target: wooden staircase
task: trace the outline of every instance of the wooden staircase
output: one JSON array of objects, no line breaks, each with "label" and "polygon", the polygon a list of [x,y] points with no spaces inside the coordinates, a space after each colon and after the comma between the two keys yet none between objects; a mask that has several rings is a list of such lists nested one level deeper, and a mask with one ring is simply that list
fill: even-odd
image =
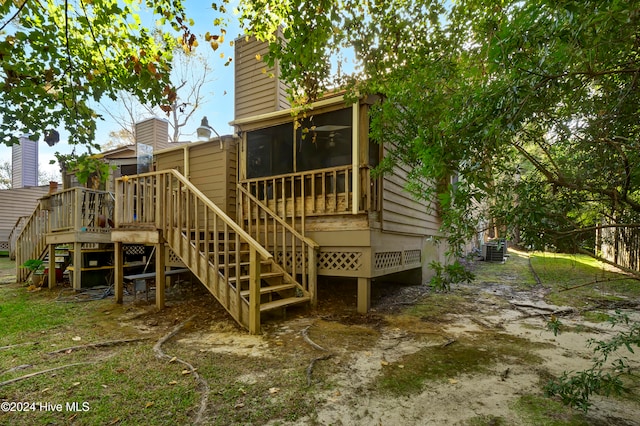
[{"label": "wooden staircase", "polygon": [[[160,243],[166,243],[238,323],[254,334],[260,333],[260,313],[303,303],[315,303],[317,244],[303,237],[268,211],[260,211],[257,215],[271,223],[250,234],[224,212],[176,170],[165,170],[122,178],[117,181],[114,240],[131,242],[125,234],[141,235],[142,230]],[[119,280],[116,267],[116,285]],[[261,207],[254,204],[251,208],[256,209]]]}]

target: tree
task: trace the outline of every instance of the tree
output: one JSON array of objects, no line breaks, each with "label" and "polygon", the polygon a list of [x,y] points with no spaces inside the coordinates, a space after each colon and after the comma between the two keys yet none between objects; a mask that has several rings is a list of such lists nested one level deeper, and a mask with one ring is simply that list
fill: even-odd
[{"label": "tree", "polygon": [[[380,93],[385,100],[374,108],[371,119],[371,135],[394,148],[380,169],[389,170],[397,161],[412,165],[411,189],[416,195],[438,201],[452,256],[461,256],[462,243],[477,230],[479,219],[499,224],[504,234],[518,232],[523,243],[533,248],[550,247],[567,250],[593,249],[594,229],[602,227],[640,227],[640,163],[639,89],[640,63],[638,35],[640,5],[638,1],[618,2],[537,0],[488,2],[481,0],[464,0],[453,3],[423,0],[373,2],[292,0],[287,2],[266,1],[271,14],[259,14],[254,2],[244,2],[245,27],[266,39],[277,25],[283,25],[287,44],[273,41],[268,61],[284,61],[283,76],[293,88],[292,93],[311,100],[332,84],[327,66],[314,67],[317,62],[329,63],[339,50],[351,50],[358,63],[356,71],[342,81],[352,94]],[[450,176],[459,176],[453,186]]]},{"label": "tree", "polygon": [[213,70],[206,56],[193,51],[186,51],[181,48],[177,48],[173,57],[171,78],[176,94],[174,102],[162,109],[150,103],[143,103],[130,93],[122,91],[118,94],[119,104],[121,108],[119,111],[113,111],[105,105],[100,109],[110,116],[120,127],[119,131],[111,131],[109,144],[103,145],[103,149],[135,143],[135,124],[145,119],[166,114],[170,126],[169,141],[176,142],[182,139],[183,129],[194,115],[207,100],[203,91],[207,84],[213,80]]},{"label": "tree", "polygon": [[8,161],[0,163],[0,189],[12,189],[12,164]]},{"label": "tree", "polygon": [[[399,162],[411,164],[411,189],[416,195],[439,201],[443,226],[453,258],[462,254],[462,244],[476,229],[480,219],[496,223],[503,233],[519,233],[523,243],[533,248],[554,248],[567,251],[585,250],[593,256],[594,230],[613,227],[640,228],[640,40],[640,1],[554,0],[461,0],[452,4],[443,1],[399,0],[365,2],[324,0],[314,10],[309,1],[292,0],[275,5],[267,0],[271,14],[260,14],[247,2],[244,25],[266,39],[277,25],[285,26],[285,34],[292,38],[284,49],[273,39],[269,59],[294,64],[293,69],[283,66],[284,76],[293,88],[292,94],[313,99],[329,81],[325,67],[310,77],[300,69],[315,62],[305,54],[314,54],[326,61],[339,49],[352,49],[360,65],[347,84],[353,96],[375,92],[385,99],[372,110],[370,135],[392,149],[380,168],[386,171]],[[591,370],[564,375],[547,387],[548,394],[561,396],[564,402],[587,410],[591,395],[620,391],[623,384],[619,376],[631,374],[623,356],[614,360],[612,368],[604,362],[620,348],[639,347],[637,320],[609,341],[594,342],[599,356]],[[320,43],[307,51],[303,43],[307,38]],[[449,178],[457,174],[457,183]]]},{"label": "tree", "polygon": [[[99,116],[91,105],[105,96],[115,99],[119,90],[126,90],[145,102],[168,106],[176,102],[176,91],[169,81],[173,48],[177,43],[188,50],[197,45],[197,38],[188,27],[194,23],[186,17],[182,0],[147,0],[142,3],[146,12],[157,17],[157,27],[170,30],[159,35],[142,26],[136,0],[93,0],[55,0],[40,2],[13,0],[0,4],[0,108],[0,138],[4,144],[16,143],[18,135],[28,133],[37,138],[47,129],[54,129],[63,126],[70,132],[69,142],[94,146],[95,121]],[[171,32],[179,34],[177,38]]]}]

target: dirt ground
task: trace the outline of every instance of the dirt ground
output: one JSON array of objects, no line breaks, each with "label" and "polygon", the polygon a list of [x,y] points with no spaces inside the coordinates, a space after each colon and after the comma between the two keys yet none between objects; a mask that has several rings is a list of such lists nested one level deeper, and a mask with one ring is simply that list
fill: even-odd
[{"label": "dirt ground", "polygon": [[[372,312],[366,315],[356,314],[356,283],[325,284],[320,287],[318,308],[311,312],[301,309],[263,321],[263,335],[251,336],[236,326],[209,295],[197,289],[186,288],[178,292],[168,292],[168,308],[156,313],[152,301],[125,299],[126,311],[118,320],[131,324],[142,334],[168,330],[192,314],[199,318],[198,326],[175,335],[173,344],[206,353],[221,353],[242,356],[247,362],[260,357],[277,357],[279,351],[305,347],[304,355],[312,361],[306,375],[318,390],[314,393],[315,413],[288,423],[284,419],[271,420],[271,425],[438,425],[451,424],[522,425],[539,424],[532,412],[545,411],[542,387],[549,377],[588,368],[593,354],[586,344],[589,338],[603,339],[612,334],[612,328],[606,323],[586,323],[577,315],[563,315],[562,322],[568,330],[556,336],[546,328],[550,312],[567,308],[550,306],[543,301],[545,290],[539,287],[520,292],[507,283],[523,277],[507,276],[493,282],[486,281],[455,287],[450,295],[435,295],[427,286],[373,285]],[[640,402],[632,399],[594,397],[592,409],[575,424],[568,409],[558,411],[551,424],[640,425]],[[393,379],[395,372],[411,375],[414,368],[416,376],[426,376],[417,390],[392,393],[379,391],[382,377]],[[436,362],[448,365],[434,377],[416,366],[416,357],[430,352],[445,354]],[[261,379],[258,374],[229,379],[252,384]],[[505,352],[503,346],[520,345],[512,352]],[[640,362],[640,354],[628,354],[635,363]],[[466,347],[477,351],[464,358]],[[511,258],[509,262],[527,262],[524,258]],[[637,306],[630,314],[638,316]],[[535,407],[525,407],[529,400]]]}]

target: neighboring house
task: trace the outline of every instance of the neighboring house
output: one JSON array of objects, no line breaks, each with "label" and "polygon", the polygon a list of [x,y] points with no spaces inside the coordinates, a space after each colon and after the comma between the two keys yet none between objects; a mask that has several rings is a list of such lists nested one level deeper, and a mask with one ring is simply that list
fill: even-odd
[{"label": "neighboring house", "polygon": [[38,142],[30,140],[27,136],[21,136],[18,144],[12,145],[12,189],[0,190],[0,253],[6,253],[14,258],[14,248],[11,243],[12,237],[17,237],[22,223],[20,219],[31,215],[36,207],[40,198],[48,194],[49,186],[38,186]]},{"label": "neighboring house", "polygon": [[[234,125],[237,135],[155,151],[153,170],[142,175],[126,175],[115,181],[114,229],[102,226],[95,218],[111,214],[96,197],[77,192],[66,201],[51,201],[54,227],[47,231],[46,243],[52,255],[54,244],[72,241],[77,244],[94,241],[106,242],[105,229],[113,243],[113,261],[116,301],[123,301],[123,283],[129,245],[153,245],[156,283],[163,283],[169,266],[185,265],[230,314],[252,333],[259,333],[261,313],[298,304],[316,304],[318,276],[357,280],[358,312],[369,311],[372,281],[393,279],[421,284],[431,273],[427,265],[433,260],[443,260],[445,247],[436,245],[435,237],[439,236],[440,219],[427,203],[414,199],[405,189],[408,171],[400,165],[390,174],[375,178],[371,171],[385,154],[386,146],[368,140],[368,112],[373,98],[363,98],[349,105],[341,95],[332,95],[309,106],[308,119],[295,124],[284,95],[284,87],[277,77],[277,69],[266,70],[276,78],[267,78],[255,56],[266,53],[267,45],[239,39],[236,45],[236,111]],[[164,285],[156,285],[156,306],[164,307]],[[79,254],[74,264],[82,264]]]},{"label": "neighboring house", "polygon": [[[171,147],[181,145],[181,143],[170,143],[168,139],[168,123],[165,119],[151,118],[135,124],[135,143],[118,147],[103,152],[98,155],[113,167],[108,180],[102,189],[110,192],[114,191],[116,179],[126,175],[133,175],[149,171],[152,167],[153,153]],[[64,189],[81,186],[75,177],[74,172],[70,170],[63,173]]]},{"label": "neighboring house", "polygon": [[40,198],[48,194],[50,186],[46,186],[38,186],[9,189],[0,190],[0,252],[9,254],[10,248],[10,235],[21,217],[30,216],[34,211]]},{"label": "neighboring house", "polygon": [[[79,183],[73,170],[62,170],[63,186],[61,191],[43,199],[41,203],[34,203],[28,214],[34,212],[24,226],[25,230],[19,244],[16,256],[18,265],[30,258],[44,258],[47,250],[52,261],[57,257],[54,252],[56,247],[65,246],[69,252],[72,264],[68,265],[73,286],[77,291],[83,287],[99,284],[109,284],[113,277],[113,246],[110,235],[113,218],[115,181],[122,176],[133,175],[151,170],[154,151],[176,145],[168,142],[168,122],[162,119],[152,118],[135,124],[136,142],[130,145],[113,149],[100,154],[99,157],[112,166],[109,178],[101,190],[89,189]],[[23,280],[27,278],[27,270],[17,268],[16,273],[19,279]],[[54,279],[48,280],[53,285]],[[144,255],[144,251],[137,254]]]}]

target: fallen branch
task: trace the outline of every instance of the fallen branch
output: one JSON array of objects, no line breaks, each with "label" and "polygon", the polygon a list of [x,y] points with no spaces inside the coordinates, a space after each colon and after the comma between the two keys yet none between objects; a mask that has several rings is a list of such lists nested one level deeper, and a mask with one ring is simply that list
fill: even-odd
[{"label": "fallen branch", "polygon": [[572,313],[577,311],[573,308],[569,307],[564,309],[555,309],[555,307],[549,307],[534,305],[534,304],[515,302],[508,302],[513,306],[518,307],[529,308],[549,312],[555,315],[559,315],[567,313]]},{"label": "fallen branch", "polygon": [[542,283],[540,278],[533,267],[531,260],[531,256],[528,256],[528,262],[529,268],[536,282],[537,286],[542,286]]},{"label": "fallen branch", "polygon": [[443,347],[443,348],[448,346],[456,342],[458,340],[454,339],[449,339],[448,341],[444,343],[441,347]]},{"label": "fallen branch", "polygon": [[327,352],[327,350],[321,346],[312,341],[308,335],[308,330],[311,326],[306,326],[301,332],[302,335],[305,341],[310,345],[316,349]]},{"label": "fallen branch", "polygon": [[35,376],[44,374],[58,370],[81,365],[93,364],[93,362],[82,362],[78,363],[75,363],[61,366],[41,371],[32,373],[12,379],[0,383],[0,387],[13,383],[30,378]]},{"label": "fallen branch", "polygon": [[192,320],[196,316],[194,315],[175,327],[171,332],[167,334],[157,341],[153,348],[155,355],[158,359],[169,359],[170,362],[177,362],[187,367],[193,376],[201,385],[203,389],[199,409],[194,424],[202,423],[205,410],[207,406],[210,389],[208,383],[197,373],[195,368],[189,363],[181,359],[167,355],[162,349],[162,345],[179,332],[183,328],[185,324]]},{"label": "fallen branch", "polygon": [[25,364],[10,368],[7,370],[3,371],[0,375],[3,375],[8,373],[33,367],[33,365],[29,364]]},{"label": "fallen branch", "polygon": [[565,288],[558,290],[558,292],[561,292],[568,291],[587,286],[600,283],[616,281],[635,279],[639,279],[635,277],[624,277],[622,278],[610,278],[602,279],[598,280],[598,279],[585,283]]},{"label": "fallen branch", "polygon": [[32,345],[36,345],[40,343],[38,342],[25,342],[27,343],[22,343],[4,346],[2,346],[1,345],[0,350],[12,349],[11,348],[22,346]]},{"label": "fallen branch", "polygon": [[330,359],[334,355],[332,354],[328,354],[312,359],[306,371],[307,379],[307,383],[309,387],[311,384],[311,377],[313,368],[316,362],[318,361]]},{"label": "fallen branch", "polygon": [[83,349],[88,348],[94,348],[111,346],[124,343],[136,342],[137,341],[147,340],[150,338],[146,337],[144,338],[126,339],[109,341],[93,343],[84,345],[80,345],[61,349],[55,351],[47,352],[46,355],[52,355],[60,353],[69,353],[75,350]]}]

